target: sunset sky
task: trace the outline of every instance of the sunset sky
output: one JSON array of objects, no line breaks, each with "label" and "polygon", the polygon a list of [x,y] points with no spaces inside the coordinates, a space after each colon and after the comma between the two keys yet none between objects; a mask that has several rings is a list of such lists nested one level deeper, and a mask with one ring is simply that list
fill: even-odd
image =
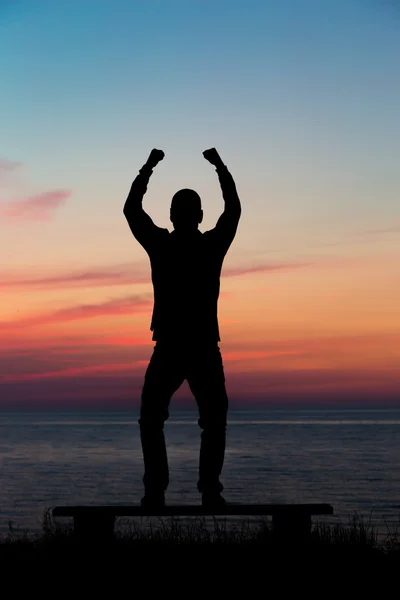
[{"label": "sunset sky", "polygon": [[[212,228],[224,207],[215,170],[202,158],[202,151],[215,145],[234,177],[242,203],[242,217],[237,236],[224,262],[219,307],[220,325],[228,393],[233,403],[241,406],[298,403],[338,405],[400,403],[400,111],[400,9],[390,0],[14,0],[0,0],[0,243],[2,259],[0,269],[0,406],[137,406],[145,370],[153,348],[150,325],[153,298],[148,257],[131,234],[122,211],[131,182],[154,146],[167,154],[152,176],[144,206],[157,224],[170,229],[169,208],[172,194],[186,186],[199,191],[205,215],[201,231]],[[189,395],[186,383],[176,397],[183,403]]]}]

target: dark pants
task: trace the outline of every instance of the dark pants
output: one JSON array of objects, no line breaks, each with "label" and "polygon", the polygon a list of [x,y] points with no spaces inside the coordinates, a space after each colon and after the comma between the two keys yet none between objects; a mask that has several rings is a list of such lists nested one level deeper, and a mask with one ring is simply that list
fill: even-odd
[{"label": "dark pants", "polygon": [[226,437],[226,423],[228,404],[222,358],[218,344],[205,345],[192,347],[183,344],[179,346],[163,342],[157,342],[146,372],[142,394],[141,411],[139,420],[145,471],[143,480],[146,493],[160,493],[167,489],[169,481],[169,473],[164,434],[164,423],[169,417],[168,407],[172,396],[186,378],[198,405],[199,415],[198,425],[202,428],[199,467],[198,491],[203,492],[221,492],[223,487],[219,480],[224,460]]}]

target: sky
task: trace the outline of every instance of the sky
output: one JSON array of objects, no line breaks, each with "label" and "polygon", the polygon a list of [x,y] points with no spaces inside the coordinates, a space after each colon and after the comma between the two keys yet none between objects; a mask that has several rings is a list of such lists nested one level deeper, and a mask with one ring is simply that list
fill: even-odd
[{"label": "sky", "polygon": [[[242,205],[241,223],[222,270],[219,316],[227,389],[232,406],[330,405],[400,405],[400,203],[400,111],[400,5],[392,0],[87,0],[0,0],[0,254],[0,407],[137,407],[145,370],[154,347],[150,325],[153,297],[148,256],[131,234],[122,210],[132,181],[153,147],[163,149],[166,157],[153,173],[143,205],[158,226],[173,229],[168,217],[171,198],[178,189],[190,186],[202,196],[204,215],[201,231],[212,228],[224,208],[216,172],[202,156],[203,150],[215,146],[235,179]],[[192,405],[186,382],[176,396],[176,403]]]}]

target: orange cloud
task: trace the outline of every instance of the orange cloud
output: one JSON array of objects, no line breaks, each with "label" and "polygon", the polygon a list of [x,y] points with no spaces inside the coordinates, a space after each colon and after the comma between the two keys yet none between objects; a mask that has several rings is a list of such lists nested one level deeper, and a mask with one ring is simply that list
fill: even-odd
[{"label": "orange cloud", "polygon": [[0,204],[0,215],[7,218],[14,218],[31,221],[49,221],[55,210],[64,204],[67,199],[73,194],[68,190],[55,190],[31,196],[21,200],[15,200]]}]

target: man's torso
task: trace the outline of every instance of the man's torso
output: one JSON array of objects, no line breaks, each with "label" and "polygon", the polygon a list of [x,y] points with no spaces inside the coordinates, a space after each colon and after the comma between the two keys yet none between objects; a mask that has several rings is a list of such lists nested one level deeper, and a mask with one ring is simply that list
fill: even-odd
[{"label": "man's torso", "polygon": [[224,254],[218,247],[211,232],[202,233],[198,230],[188,237],[174,232],[165,231],[150,254],[154,292],[154,306],[151,327],[153,331],[153,340],[186,340],[191,338],[198,341],[220,341],[217,311],[218,300],[220,289],[220,277]]}]

